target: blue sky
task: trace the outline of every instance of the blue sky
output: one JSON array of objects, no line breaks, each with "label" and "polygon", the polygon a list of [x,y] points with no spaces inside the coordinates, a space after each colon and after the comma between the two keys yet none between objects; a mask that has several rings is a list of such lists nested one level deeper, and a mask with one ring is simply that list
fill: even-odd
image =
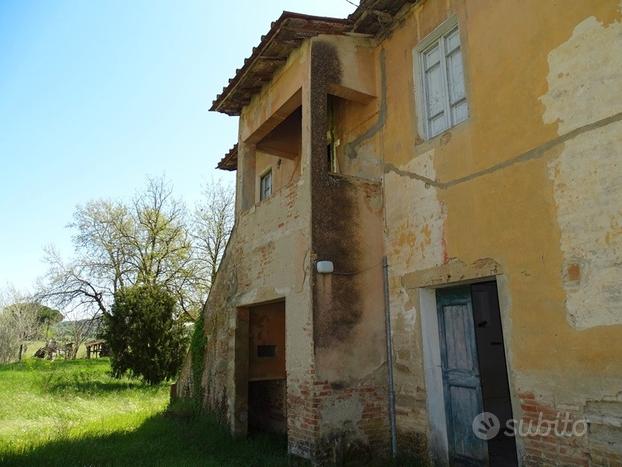
[{"label": "blue sky", "polygon": [[44,271],[42,247],[52,243],[66,256],[71,255],[71,233],[66,227],[76,206],[94,198],[128,199],[143,185],[147,176],[165,175],[173,184],[176,195],[191,205],[200,197],[202,186],[213,177],[232,181],[231,175],[213,169],[216,163],[236,141],[238,119],[208,111],[211,102],[283,10],[344,18],[355,8],[345,0],[244,0],[224,2],[189,0],[175,1],[57,0],[53,1],[1,0],[0,11],[0,288],[8,283],[27,290]]}]

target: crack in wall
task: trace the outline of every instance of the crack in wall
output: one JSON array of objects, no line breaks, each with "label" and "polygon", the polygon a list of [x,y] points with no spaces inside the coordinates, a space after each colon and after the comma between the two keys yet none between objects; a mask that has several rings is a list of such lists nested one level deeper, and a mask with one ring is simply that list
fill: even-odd
[{"label": "crack in wall", "polygon": [[302,292],[304,289],[304,284],[306,283],[307,277],[307,271],[308,259],[310,251],[310,249],[306,249],[302,264],[303,279],[302,279],[298,292]]},{"label": "crack in wall", "polygon": [[393,172],[400,176],[405,176],[412,179],[421,181],[431,186],[442,189],[446,189],[507,168],[519,163],[525,162],[541,158],[551,149],[572,139],[583,134],[622,120],[622,111],[613,115],[582,126],[523,153],[510,159],[460,178],[444,182],[445,181],[434,180],[417,173],[402,170],[390,163],[384,163],[384,174]]}]

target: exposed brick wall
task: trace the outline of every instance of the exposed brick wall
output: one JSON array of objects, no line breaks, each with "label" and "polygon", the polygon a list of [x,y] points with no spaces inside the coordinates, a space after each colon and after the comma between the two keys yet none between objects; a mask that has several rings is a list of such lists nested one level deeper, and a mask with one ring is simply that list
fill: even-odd
[{"label": "exposed brick wall", "polygon": [[287,429],[286,422],[287,417],[286,402],[286,380],[267,380],[265,381],[253,381],[249,383],[248,400],[249,412],[248,419],[249,431],[255,430],[280,433],[286,433]]},{"label": "exposed brick wall", "polygon": [[379,183],[330,173],[326,158],[328,84],[341,82],[344,66],[337,46],[328,40],[312,39],[311,44],[310,118],[311,232],[312,254],[319,259],[332,261],[335,267],[335,275],[312,274],[314,367],[311,383],[301,389],[301,394],[310,401],[296,424],[303,434],[314,436],[310,454],[316,463],[331,463],[382,455],[388,445],[389,437],[385,375],[382,369],[384,362],[384,321],[382,312],[382,268],[383,237],[381,187]]},{"label": "exposed brick wall", "polygon": [[599,449],[600,448],[591,448],[590,453],[591,465],[601,467],[617,467],[622,466],[622,455]]},{"label": "exposed brick wall", "polygon": [[[519,394],[522,415],[521,420],[523,427],[522,433],[518,438],[522,441],[524,465],[535,466],[547,465],[562,466],[601,466],[605,467],[622,466],[622,443],[621,432],[612,434],[610,443],[603,442],[597,434],[598,428],[590,417],[589,404],[582,406],[568,404],[547,402],[537,397],[532,392],[524,392]],[[557,422],[547,434],[547,422]],[[539,435],[534,434],[539,421],[542,428]],[[572,434],[574,425],[579,433]],[[612,428],[617,431],[616,427]]]},{"label": "exposed brick wall", "polygon": [[[290,378],[288,382],[287,407],[288,441],[290,454],[301,457],[313,459],[317,462],[338,462],[365,457],[381,457],[387,453],[389,434],[387,407],[386,388],[377,384],[364,384],[347,387],[338,387],[326,381],[315,381],[315,372],[312,368],[305,379]],[[331,424],[331,412],[342,402],[357,401],[357,417],[348,417],[345,424]]]},{"label": "exposed brick wall", "polygon": [[315,372],[312,368],[305,379],[293,378],[288,378],[287,405],[287,409],[288,417],[287,421],[288,427],[288,437],[289,453],[293,455],[305,458],[311,458],[314,453],[315,440],[317,439],[319,431],[319,416],[317,411],[318,403],[314,396],[314,385],[312,381]]},{"label": "exposed brick wall", "polygon": [[[355,460],[360,462],[373,457],[383,457],[388,454],[389,436],[389,431],[386,387],[373,382],[361,383],[346,387],[342,387],[325,381],[317,381],[314,385],[315,395],[314,402],[317,412],[317,418],[320,422],[319,437],[315,458],[321,461],[340,463]],[[344,420],[339,420],[336,411],[349,414]]]}]

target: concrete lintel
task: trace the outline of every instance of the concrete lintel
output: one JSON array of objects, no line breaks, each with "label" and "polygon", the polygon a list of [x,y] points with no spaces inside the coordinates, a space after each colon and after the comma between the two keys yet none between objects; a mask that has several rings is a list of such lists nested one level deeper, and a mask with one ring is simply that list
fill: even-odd
[{"label": "concrete lintel", "polygon": [[502,273],[502,269],[501,265],[491,258],[481,258],[470,264],[466,264],[458,259],[454,259],[444,264],[435,267],[413,272],[402,276],[402,284],[405,289],[409,290],[424,287],[439,287],[450,283],[454,285],[462,282],[489,277],[493,277]]}]

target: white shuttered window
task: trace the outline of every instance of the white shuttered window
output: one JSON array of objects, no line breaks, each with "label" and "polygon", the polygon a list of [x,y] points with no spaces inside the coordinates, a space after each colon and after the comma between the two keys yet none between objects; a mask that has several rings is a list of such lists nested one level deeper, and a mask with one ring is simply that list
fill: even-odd
[{"label": "white shuttered window", "polygon": [[423,101],[420,107],[423,114],[425,136],[430,138],[465,120],[468,116],[468,107],[465,90],[464,74],[459,31],[456,25],[447,32],[442,34],[429,43],[418,53],[421,90]]}]

